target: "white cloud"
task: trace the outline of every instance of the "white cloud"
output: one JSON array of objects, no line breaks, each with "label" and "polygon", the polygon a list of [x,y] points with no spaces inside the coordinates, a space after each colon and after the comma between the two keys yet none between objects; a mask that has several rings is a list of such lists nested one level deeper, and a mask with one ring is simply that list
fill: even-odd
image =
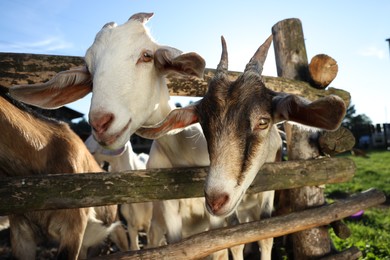
[{"label": "white cloud", "polygon": [[51,36],[44,39],[38,41],[32,42],[0,42],[0,50],[3,52],[14,52],[35,53],[48,53],[71,48],[73,47],[73,44],[57,36]]},{"label": "white cloud", "polygon": [[376,48],[378,47],[371,47],[373,46],[363,49],[359,50],[358,54],[362,56],[368,57],[372,57],[382,59],[386,58],[385,57],[385,51],[382,49]]}]

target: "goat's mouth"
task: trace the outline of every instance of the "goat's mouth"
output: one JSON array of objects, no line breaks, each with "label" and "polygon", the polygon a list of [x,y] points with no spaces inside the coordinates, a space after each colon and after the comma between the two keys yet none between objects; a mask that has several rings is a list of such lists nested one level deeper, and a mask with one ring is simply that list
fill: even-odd
[{"label": "goat's mouth", "polygon": [[126,125],[118,132],[109,135],[105,133],[101,134],[95,132],[93,133],[96,140],[99,144],[105,148],[110,149],[118,149],[124,147],[124,146],[128,140],[129,142],[130,134],[128,134],[129,138],[123,138],[128,132],[129,127],[132,120],[130,119]]},{"label": "goat's mouth", "polygon": [[228,203],[217,210],[213,210],[208,203],[206,203],[206,207],[209,213],[212,215],[219,217],[227,217],[234,213],[242,199],[245,193],[243,192],[241,192],[241,193],[237,199],[229,200]]}]

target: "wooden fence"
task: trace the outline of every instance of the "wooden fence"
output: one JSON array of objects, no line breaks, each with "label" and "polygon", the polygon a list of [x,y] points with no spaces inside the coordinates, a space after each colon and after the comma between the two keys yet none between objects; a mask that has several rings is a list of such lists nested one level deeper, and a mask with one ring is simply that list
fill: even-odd
[{"label": "wooden fence", "polygon": [[[290,194],[295,200],[289,210],[298,211],[269,219],[201,233],[177,243],[154,249],[126,252],[104,257],[111,259],[162,259],[193,259],[203,257],[221,249],[270,237],[275,237],[297,232],[293,242],[299,244],[299,250],[294,251],[297,260],[330,255],[330,240],[325,225],[353,214],[359,210],[379,204],[385,201],[384,193],[376,190],[370,190],[330,205],[324,205],[323,189],[317,187],[323,184],[343,182],[351,180],[355,171],[355,164],[348,158],[316,158],[324,152],[329,153],[341,152],[351,148],[351,137],[342,129],[333,134],[323,133],[319,136],[321,150],[314,150],[311,157],[303,156],[299,148],[307,138],[307,133],[286,124],[289,161],[280,163],[268,163],[263,166],[248,191],[253,193],[269,190],[282,190],[289,189]],[[159,169],[120,172],[116,173],[62,174],[53,175],[5,178],[0,179],[0,215],[7,215],[32,210],[57,209],[140,202],[159,200],[198,197],[203,195],[203,185],[208,167],[199,168]],[[321,89],[313,88],[301,72],[307,70],[308,65],[300,21],[296,19],[289,19],[280,22],[273,27],[274,43],[279,77],[264,77],[266,86],[272,90],[298,94],[312,100],[331,94],[339,95],[348,106],[351,98],[348,92],[336,88]],[[78,57],[25,54],[0,53],[0,85],[8,87],[17,84],[33,83],[46,81],[60,71],[83,65],[83,59]],[[206,69],[204,80],[192,78],[168,78],[168,84],[171,95],[192,96],[203,96],[207,88],[207,84],[214,74],[214,70]],[[337,255],[348,259],[356,259],[359,254],[354,247]],[[229,72],[230,79],[234,79],[241,73],[237,72]],[[315,244],[314,240],[329,244],[329,246]],[[306,200],[315,197],[315,202]]]}]

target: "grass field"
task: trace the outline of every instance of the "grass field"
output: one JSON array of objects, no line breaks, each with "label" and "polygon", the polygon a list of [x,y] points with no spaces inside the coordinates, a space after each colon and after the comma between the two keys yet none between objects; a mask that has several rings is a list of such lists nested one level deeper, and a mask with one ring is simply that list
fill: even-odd
[{"label": "grass field", "polygon": [[330,200],[341,198],[349,194],[363,191],[368,189],[374,187],[384,192],[387,198],[386,202],[378,207],[367,209],[361,218],[357,219],[348,218],[344,221],[352,231],[351,237],[345,240],[341,240],[331,233],[333,241],[338,251],[353,246],[357,246],[363,253],[363,259],[390,259],[390,167],[390,151],[373,151],[368,153],[369,158],[351,156],[347,156],[355,161],[357,168],[356,174],[352,181],[345,183],[327,185],[326,192],[327,197]]}]

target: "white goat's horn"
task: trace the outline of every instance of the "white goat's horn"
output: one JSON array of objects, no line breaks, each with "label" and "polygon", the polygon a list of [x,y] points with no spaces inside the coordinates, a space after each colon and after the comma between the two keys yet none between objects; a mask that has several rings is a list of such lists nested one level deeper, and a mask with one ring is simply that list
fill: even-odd
[{"label": "white goat's horn", "polygon": [[117,26],[118,25],[114,22],[108,22],[110,23],[106,23],[102,28],[112,28]]},{"label": "white goat's horn", "polygon": [[221,58],[220,62],[217,67],[216,74],[216,76],[223,75],[224,75],[227,73],[228,67],[228,56],[226,42],[223,36],[221,36],[222,50]]},{"label": "white goat's horn", "polygon": [[138,13],[133,15],[128,19],[130,20],[134,20],[138,21],[142,23],[146,23],[154,14],[155,13]]},{"label": "white goat's horn", "polygon": [[258,49],[254,55],[246,66],[244,73],[248,71],[254,71],[261,75],[261,74],[263,70],[263,66],[267,56],[268,51],[273,39],[272,35],[270,35],[267,39]]}]

